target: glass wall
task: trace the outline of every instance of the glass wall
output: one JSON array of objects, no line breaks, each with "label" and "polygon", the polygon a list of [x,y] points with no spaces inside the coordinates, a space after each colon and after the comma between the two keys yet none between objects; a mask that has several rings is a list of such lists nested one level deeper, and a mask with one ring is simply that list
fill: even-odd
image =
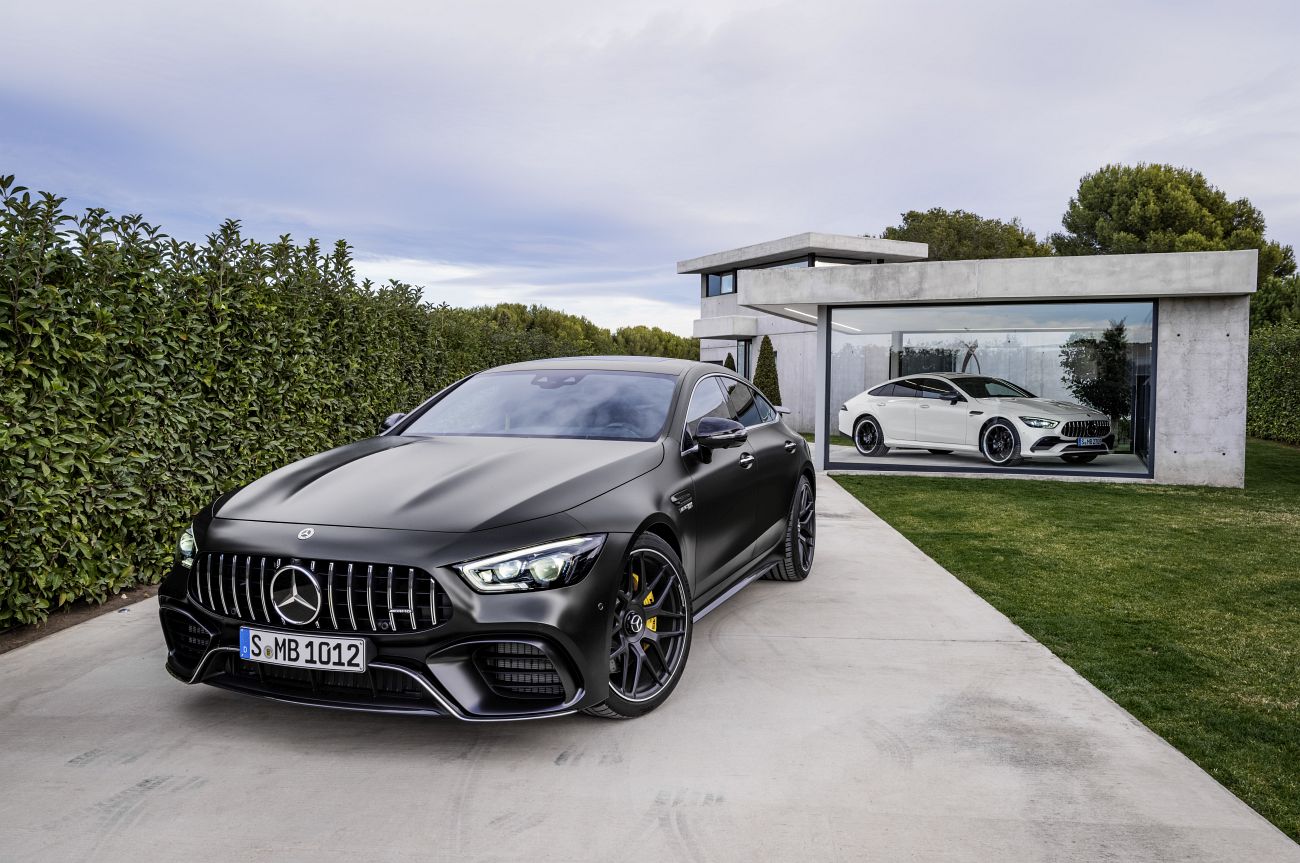
[{"label": "glass wall", "polygon": [[834,466],[948,470],[1070,471],[1149,476],[1155,375],[1152,336],[1156,311],[1152,302],[1100,302],[831,308],[829,428],[832,432],[828,462]]}]

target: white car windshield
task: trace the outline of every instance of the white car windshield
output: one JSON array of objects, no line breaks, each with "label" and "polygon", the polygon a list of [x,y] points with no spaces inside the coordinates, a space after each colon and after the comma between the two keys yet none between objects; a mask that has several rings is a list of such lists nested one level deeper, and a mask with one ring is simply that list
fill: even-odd
[{"label": "white car windshield", "polygon": [[967,394],[975,398],[1036,398],[1032,393],[1016,385],[1004,380],[990,377],[964,377],[955,381]]},{"label": "white car windshield", "polygon": [[446,435],[539,437],[650,441],[658,437],[666,424],[676,381],[675,376],[640,372],[550,369],[543,371],[511,371],[482,373],[469,379],[417,417],[402,434],[420,436]]}]

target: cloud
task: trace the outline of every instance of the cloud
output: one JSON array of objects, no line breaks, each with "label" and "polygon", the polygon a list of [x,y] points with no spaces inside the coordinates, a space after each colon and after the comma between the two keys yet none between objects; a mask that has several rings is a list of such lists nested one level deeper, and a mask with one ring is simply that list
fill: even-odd
[{"label": "cloud", "polygon": [[6,9],[7,42],[0,65],[0,169],[86,204],[143,212],[182,236],[202,236],[225,217],[240,217],[256,236],[345,237],[369,260],[445,262],[480,274],[455,283],[465,303],[518,294],[604,313],[612,297],[638,297],[665,314],[696,304],[697,281],[674,274],[675,260],[803,231],[878,232],[906,209],[948,206],[1022,221],[1042,235],[1055,229],[1081,174],[1113,161],[1170,161],[1198,168],[1232,197],[1247,196],[1263,209],[1276,239],[1300,242],[1300,173],[1292,169],[1300,131],[1300,79],[1289,70],[1300,10],[1294,3],[1104,2],[1066,6],[1036,3],[708,2],[704,0],[433,3],[230,2],[207,4],[45,1]]}]

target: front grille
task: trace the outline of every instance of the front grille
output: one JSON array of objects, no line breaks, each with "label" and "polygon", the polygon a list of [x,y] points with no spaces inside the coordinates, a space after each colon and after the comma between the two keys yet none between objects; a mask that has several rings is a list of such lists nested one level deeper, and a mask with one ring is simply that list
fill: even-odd
[{"label": "front grille", "polygon": [[275,695],[312,697],[326,700],[349,701],[371,704],[389,702],[426,703],[430,697],[418,683],[406,675],[390,669],[370,667],[365,673],[351,673],[303,669],[244,661],[234,656],[228,656],[223,670],[242,688]]},{"label": "front grille", "polygon": [[389,633],[429,630],[446,622],[452,613],[449,596],[429,573],[413,567],[350,561],[318,560],[209,552],[196,559],[190,581],[189,594],[196,603],[218,614],[249,622],[284,626],[274,608],[269,590],[272,578],[281,567],[292,563],[310,570],[319,581],[323,597],[314,628],[325,631]]},{"label": "front grille", "polygon": [[519,642],[502,642],[485,646],[475,652],[475,664],[487,685],[499,696],[510,698],[541,699],[562,699],[565,694],[561,678],[548,656],[539,648]]},{"label": "front grille", "polygon": [[208,631],[182,614],[165,609],[166,633],[168,643],[173,656],[184,666],[192,669],[198,664],[211,646],[212,636]]},{"label": "front grille", "polygon": [[1064,424],[1061,434],[1066,437],[1103,437],[1110,433],[1110,420],[1089,420],[1087,421],[1071,421]]}]

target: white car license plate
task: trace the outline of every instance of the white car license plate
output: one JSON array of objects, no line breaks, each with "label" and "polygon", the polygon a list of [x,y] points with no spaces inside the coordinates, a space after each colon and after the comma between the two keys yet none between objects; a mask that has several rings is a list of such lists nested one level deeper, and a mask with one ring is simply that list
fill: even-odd
[{"label": "white car license plate", "polygon": [[1081,447],[1095,447],[1103,445],[1103,439],[1098,437],[1079,437],[1076,444]]},{"label": "white car license plate", "polygon": [[356,673],[366,672],[366,639],[358,638],[316,636],[262,630],[247,627],[240,627],[240,657],[245,660],[294,667]]}]

